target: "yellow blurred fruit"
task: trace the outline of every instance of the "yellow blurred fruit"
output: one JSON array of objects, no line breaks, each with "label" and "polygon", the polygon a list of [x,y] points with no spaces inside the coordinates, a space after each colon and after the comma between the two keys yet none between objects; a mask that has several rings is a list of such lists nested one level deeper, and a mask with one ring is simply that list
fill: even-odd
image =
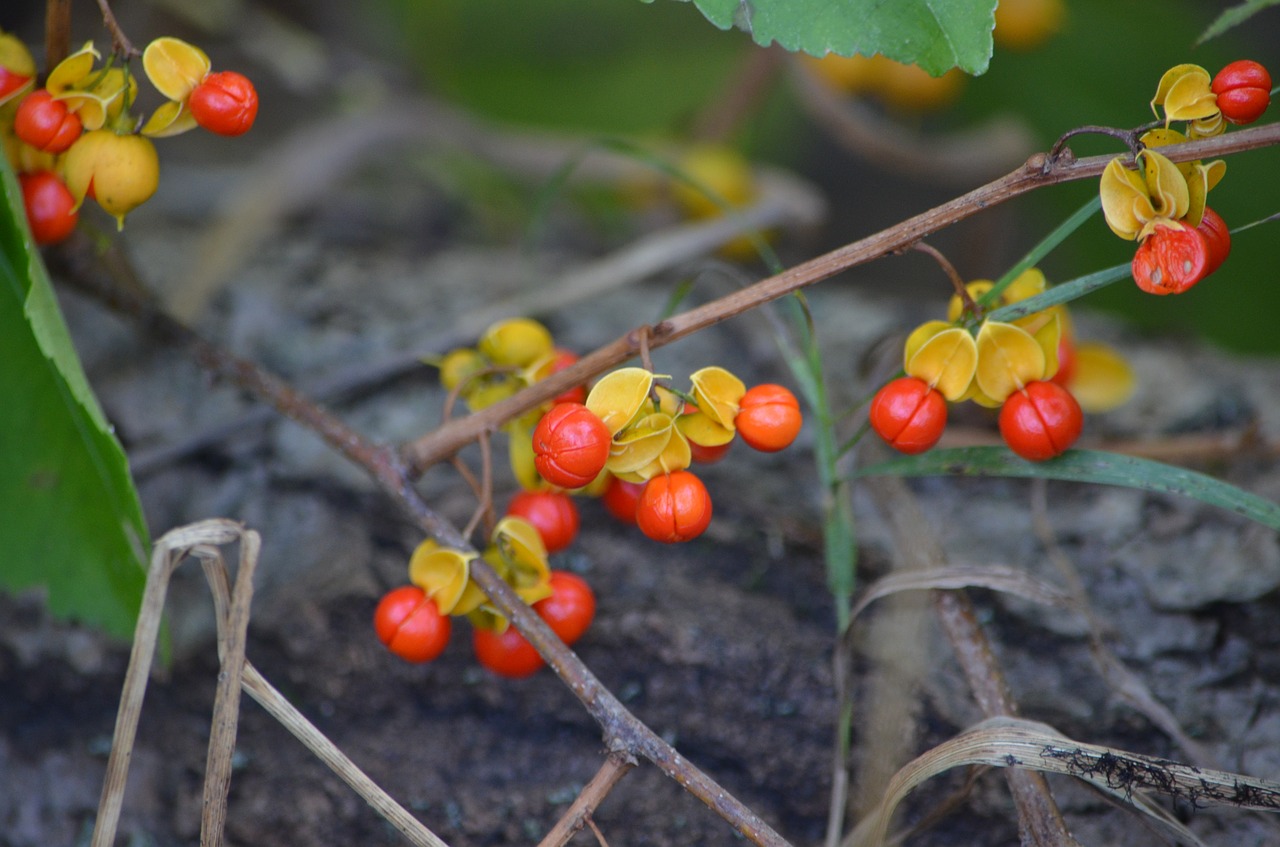
[{"label": "yellow blurred fruit", "polygon": [[495,364],[501,366],[526,367],[550,353],[554,347],[553,339],[549,331],[538,321],[528,318],[514,318],[494,324],[485,332],[478,345],[479,352]]},{"label": "yellow blurred fruit", "polygon": [[886,104],[894,108],[906,111],[931,111],[942,107],[951,102],[957,97],[965,82],[965,75],[957,69],[950,70],[936,78],[918,66],[900,63],[886,59],[879,86],[879,94]]},{"label": "yellow blurred fruit", "polygon": [[999,47],[1015,50],[1033,50],[1060,30],[1066,17],[1066,8],[1064,0],[999,0],[995,13],[995,26],[993,37]]},{"label": "yellow blurred fruit", "polygon": [[676,183],[673,190],[676,201],[691,219],[704,219],[718,216],[724,213],[722,202],[733,208],[744,207],[754,200],[756,193],[753,173],[747,160],[733,149],[723,146],[709,145],[694,149],[680,161],[679,168],[696,186],[683,181]]},{"label": "yellow blurred fruit", "polygon": [[884,57],[869,57],[861,55],[846,57],[832,53],[820,58],[808,56],[804,56],[804,60],[818,77],[834,87],[850,93],[859,93],[870,90],[875,90],[880,84],[884,70]]},{"label": "yellow blurred fruit", "polygon": [[122,226],[126,214],[151,197],[158,186],[159,164],[155,148],[150,140],[138,135],[118,135],[109,129],[100,129],[83,134],[64,155],[63,172],[67,186],[78,203],[89,195]]}]

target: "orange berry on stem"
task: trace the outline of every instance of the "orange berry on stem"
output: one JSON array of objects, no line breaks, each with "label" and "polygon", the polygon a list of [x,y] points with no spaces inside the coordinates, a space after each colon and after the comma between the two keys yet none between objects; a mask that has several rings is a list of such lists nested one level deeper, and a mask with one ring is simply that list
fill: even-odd
[{"label": "orange berry on stem", "polygon": [[734,420],[736,431],[750,447],[763,452],[777,452],[789,446],[796,439],[802,424],[802,417],[796,397],[785,387],[774,384],[761,384],[748,389],[739,402],[739,410]]},{"label": "orange berry on stem", "polygon": [[508,506],[506,514],[524,518],[537,530],[548,553],[553,553],[567,548],[578,534],[580,523],[579,510],[571,497],[563,492],[547,491],[523,491],[515,495]]},{"label": "orange berry on stem", "polygon": [[64,152],[80,137],[83,128],[79,117],[68,110],[63,101],[55,100],[47,90],[40,89],[26,96],[20,104],[14,117],[13,131],[18,138],[38,150],[55,154]]},{"label": "orange berry on stem", "polygon": [[1269,104],[1272,85],[1271,76],[1264,66],[1252,60],[1238,60],[1227,65],[1212,79],[1211,90],[1216,96],[1219,109],[1226,120],[1234,124],[1250,124],[1262,116]]},{"label": "orange berry on stem", "polygon": [[546,664],[541,656],[514,626],[510,626],[500,634],[492,630],[477,627],[473,629],[473,649],[480,664],[497,675],[508,678],[523,678],[533,675]]},{"label": "orange berry on stem", "polygon": [[407,661],[415,663],[429,662],[440,655],[447,644],[451,630],[451,622],[448,616],[441,615],[434,601],[419,587],[410,585],[393,589],[383,596],[374,613],[374,627],[379,638],[389,651]]},{"label": "orange berry on stem", "polygon": [[700,535],[708,526],[712,516],[712,502],[701,480],[691,472],[680,470],[671,473],[653,477],[645,486],[636,507],[636,523],[646,536],[657,541],[668,543],[688,541]]},{"label": "orange berry on stem", "polygon": [[869,412],[869,424],[886,443],[905,454],[919,454],[933,447],[941,437],[947,420],[947,404],[942,394],[917,377],[901,377],[888,383],[877,392],[872,401]]},{"label": "orange berry on stem", "polygon": [[607,511],[618,520],[626,524],[632,525],[636,524],[636,515],[637,505],[645,487],[644,483],[629,482],[611,476],[601,499]]},{"label": "orange berry on stem", "polygon": [[255,87],[247,77],[232,71],[209,73],[191,92],[186,103],[197,124],[208,131],[227,136],[237,136],[246,132],[253,126],[258,110],[258,97]]},{"label": "orange berry on stem", "polygon": [[55,174],[49,171],[40,171],[33,173],[20,175],[20,183],[27,217],[35,242],[42,245],[58,243],[68,237],[78,224],[78,213],[75,209],[75,200],[66,186]]},{"label": "orange berry on stem", "polygon": [[1002,406],[999,418],[999,428],[1004,441],[1014,453],[1029,461],[1042,461],[1058,456],[1073,445],[1081,433],[1083,426],[1083,414],[1078,402],[1065,388],[1052,382],[1033,381],[1011,394]]},{"label": "orange berry on stem", "polygon": [[1201,222],[1196,228],[1206,239],[1209,250],[1209,256],[1205,276],[1212,274],[1229,256],[1231,248],[1231,237],[1229,228],[1220,216],[1209,207],[1205,207]]},{"label": "orange berry on stem", "polygon": [[589,628],[594,617],[596,606],[595,596],[589,585],[581,577],[566,571],[552,571],[550,577],[551,595],[535,603],[532,608],[549,626],[566,645],[571,645],[581,638]]},{"label": "orange berry on stem", "polygon": [[576,403],[562,403],[555,406],[542,417],[533,433],[533,442],[535,467],[546,481],[564,488],[578,488],[591,482],[603,469],[609,456],[611,436],[605,424],[584,405]]}]

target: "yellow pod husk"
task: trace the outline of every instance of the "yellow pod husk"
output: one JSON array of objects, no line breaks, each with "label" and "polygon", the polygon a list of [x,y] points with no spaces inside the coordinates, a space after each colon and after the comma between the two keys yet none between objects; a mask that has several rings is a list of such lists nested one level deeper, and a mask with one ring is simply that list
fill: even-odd
[{"label": "yellow pod husk", "polygon": [[700,411],[722,426],[732,429],[734,420],[739,410],[739,404],[746,391],[746,386],[738,377],[722,367],[712,366],[700,369],[691,375],[690,380],[693,388],[692,395]]},{"label": "yellow pod husk", "polygon": [[475,554],[442,547],[432,540],[428,539],[418,546],[412,554],[409,565],[409,580],[434,599],[441,614],[464,614],[476,606],[468,604],[473,602],[478,605],[473,592],[467,602],[462,602],[469,582],[470,563],[475,558]]},{"label": "yellow pod husk", "polygon": [[949,401],[955,402],[965,395],[973,379],[978,362],[978,349],[973,338],[966,329],[953,326],[934,335],[916,350],[904,368],[908,375],[921,379],[937,390]]},{"label": "yellow pod husk", "polygon": [[637,414],[647,399],[655,376],[644,368],[630,367],[616,370],[599,380],[590,390],[585,404],[589,410],[603,421],[610,434],[616,436]]},{"label": "yellow pod husk", "polygon": [[1035,337],[1014,324],[987,320],[977,334],[978,363],[974,376],[974,381],[982,393],[993,400],[1003,402],[1011,393],[1024,387],[1027,382],[1044,379],[1047,365],[1045,352]]},{"label": "yellow pod husk", "polygon": [[1114,409],[1128,401],[1134,392],[1136,381],[1133,371],[1125,360],[1116,350],[1102,343],[1092,342],[1077,345],[1075,371],[1069,387],[1085,413],[1100,413]]},{"label": "yellow pod husk", "polygon": [[210,58],[201,49],[179,39],[167,36],[154,39],[144,50],[142,60],[144,71],[155,88],[170,101],[183,102],[211,70]]},{"label": "yellow pod husk", "polygon": [[665,413],[651,413],[615,435],[610,456],[606,462],[605,468],[615,474],[634,472],[655,461],[666,449],[675,429],[673,418]]}]

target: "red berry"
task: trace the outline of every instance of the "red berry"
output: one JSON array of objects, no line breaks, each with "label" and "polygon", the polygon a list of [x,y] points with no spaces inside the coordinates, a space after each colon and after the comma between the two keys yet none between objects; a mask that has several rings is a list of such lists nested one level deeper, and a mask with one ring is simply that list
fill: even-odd
[{"label": "red berry", "polygon": [[552,571],[550,577],[552,595],[535,603],[532,607],[566,645],[572,645],[587,631],[594,617],[596,606],[595,596],[588,584],[580,576],[564,571]]},{"label": "red berry", "polygon": [[32,77],[28,75],[19,74],[0,64],[0,104],[8,97],[21,89],[31,81]]},{"label": "red berry", "polygon": [[1212,80],[1211,89],[1217,97],[1217,104],[1225,119],[1234,124],[1247,124],[1256,121],[1269,106],[1272,83],[1270,75],[1262,64],[1249,60],[1238,60],[1227,65]]},{"label": "red berry", "polygon": [[1159,224],[1138,246],[1131,264],[1132,275],[1139,288],[1148,293],[1162,295],[1183,293],[1204,278],[1208,273],[1210,254],[1209,242],[1201,231],[1185,225],[1164,226]]},{"label": "red berry", "polygon": [[1220,216],[1210,208],[1205,207],[1202,219],[1197,228],[1206,239],[1209,250],[1209,257],[1205,276],[1211,274],[1228,258],[1231,248],[1231,237],[1229,228]]},{"label": "red berry", "polygon": [[610,477],[609,481],[601,498],[606,510],[618,520],[626,524],[632,525],[636,524],[636,508],[646,484],[625,481],[615,477]]},{"label": "red berry", "polygon": [[750,447],[763,452],[777,452],[789,446],[795,439],[801,429],[802,417],[796,397],[787,388],[773,384],[761,384],[748,389],[739,402],[739,410],[734,420],[736,431]]},{"label": "red berry", "polygon": [[869,420],[872,427],[889,445],[906,454],[922,453],[933,447],[941,437],[947,420],[947,404],[942,394],[917,377],[901,377],[886,384],[874,395],[869,412]]},{"label": "red berry", "polygon": [[55,100],[47,90],[40,89],[26,96],[19,106],[14,118],[14,132],[17,137],[34,148],[54,154],[65,152],[82,134],[82,125],[78,116],[70,112],[62,101]]},{"label": "red berry", "polygon": [[535,466],[544,479],[553,484],[565,488],[578,488],[591,482],[603,469],[608,458],[611,444],[611,435],[602,421],[584,405],[575,403],[563,403],[552,407],[539,422],[533,433],[533,445],[535,456]]},{"label": "red berry", "polygon": [[1067,390],[1053,382],[1033,381],[1009,396],[1003,405],[999,417],[999,427],[1002,437],[1013,452],[1025,459],[1033,461],[1042,461],[1058,456],[1074,444],[1083,429],[1083,413],[1077,401]]},{"label": "red berry", "polygon": [[19,176],[28,221],[36,244],[55,244],[67,238],[75,228],[78,221],[75,199],[60,178],[50,171],[41,171]]},{"label": "red berry", "polygon": [[713,464],[724,458],[732,446],[732,441],[716,446],[705,446],[689,440],[692,461],[701,464]]},{"label": "red berry", "polygon": [[392,590],[383,596],[374,613],[374,627],[379,638],[392,653],[407,661],[417,663],[429,662],[440,655],[447,644],[451,630],[450,617],[440,614],[434,600],[426,596],[424,591],[416,586],[404,586]]},{"label": "red berry", "polygon": [[538,492],[522,491],[512,499],[505,513],[523,518],[537,530],[548,553],[553,553],[564,549],[570,545],[578,533],[580,524],[579,510],[570,496],[562,492],[542,491]]},{"label": "red berry", "polygon": [[491,630],[477,627],[473,629],[473,649],[480,664],[499,676],[510,678],[524,678],[532,675],[545,665],[541,656],[514,626],[510,626],[501,634]]},{"label": "red berry", "polygon": [[688,471],[681,470],[651,478],[647,483],[637,504],[636,522],[642,532],[651,539],[666,543],[688,541],[700,535],[708,526],[712,516],[712,505],[710,497],[700,479]]},{"label": "red berry", "polygon": [[258,110],[258,97],[252,82],[240,74],[230,70],[206,75],[190,94],[187,103],[192,115],[199,126],[214,133],[227,136],[237,136],[249,130],[253,124]]},{"label": "red berry", "polygon": [[[547,376],[556,373],[574,364],[579,360],[579,356],[571,351],[561,348],[556,348],[554,358],[548,367]],[[568,389],[552,399],[553,404],[569,402],[581,404],[585,402],[587,395],[586,386],[579,385]]]}]

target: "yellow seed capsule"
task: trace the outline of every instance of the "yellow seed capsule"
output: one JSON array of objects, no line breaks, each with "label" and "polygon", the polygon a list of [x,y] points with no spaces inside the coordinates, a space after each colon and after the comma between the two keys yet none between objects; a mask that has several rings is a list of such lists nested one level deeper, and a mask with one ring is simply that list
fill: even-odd
[{"label": "yellow seed capsule", "polygon": [[479,352],[487,357],[495,364],[501,366],[526,367],[553,351],[554,342],[549,331],[537,321],[527,318],[514,318],[491,325],[478,344]]},{"label": "yellow seed capsule", "polygon": [[158,186],[159,164],[154,144],[148,139],[137,135],[118,135],[110,130],[102,129],[83,134],[65,154],[63,166],[67,187],[79,203],[89,195],[122,226],[126,214],[151,197]]}]

